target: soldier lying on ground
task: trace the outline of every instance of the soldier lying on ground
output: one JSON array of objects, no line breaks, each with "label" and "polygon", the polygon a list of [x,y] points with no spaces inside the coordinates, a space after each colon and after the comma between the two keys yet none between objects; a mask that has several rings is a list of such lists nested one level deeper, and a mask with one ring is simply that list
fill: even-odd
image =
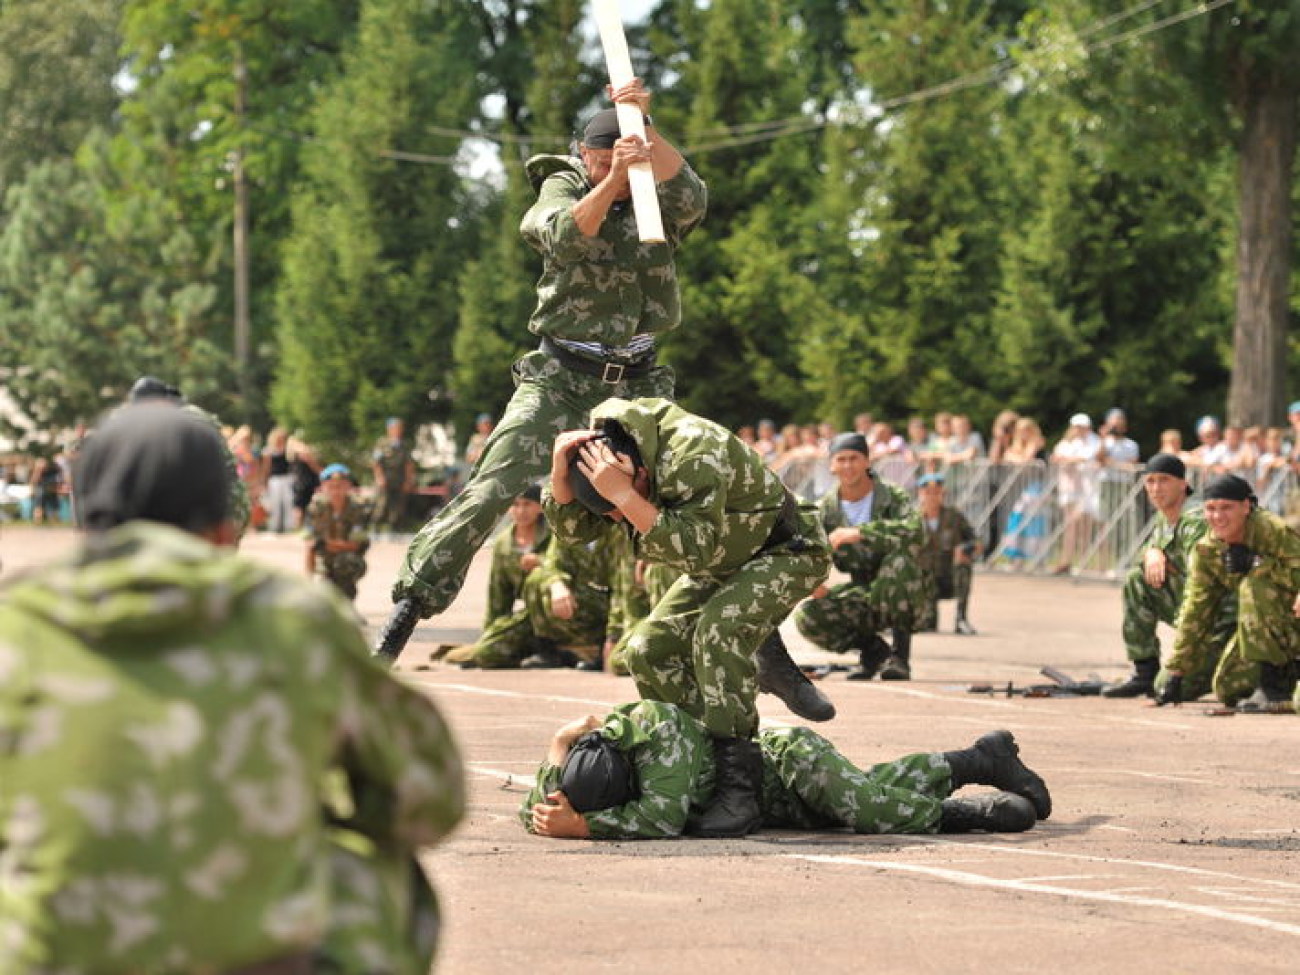
[{"label": "soldier lying on ground", "polygon": [[262,566],[228,549],[236,538],[220,435],[204,421],[165,402],[121,408],[90,438],[74,473],[85,540],[73,555],[7,585],[0,600],[0,855],[0,967],[7,972],[141,972],[304,973],[310,971],[426,973],[437,934],[437,906],[413,851],[442,838],[463,815],[462,765],[447,728],[431,701],[397,682],[370,658],[349,606],[331,590]]},{"label": "soldier lying on ground", "polygon": [[[758,737],[762,766],[762,825],[798,829],[849,828],[859,833],[1020,832],[1051,814],[1051,799],[1043,780],[1020,761],[1016,742],[1009,731],[986,733],[970,748],[950,752],[914,754],[861,771],[811,729],[797,727],[762,731]],[[692,821],[709,803],[716,779],[716,759],[707,728],[681,708],[659,702],[645,701],[618,706],[602,720],[594,715],[565,725],[556,732],[532,790],[520,808],[520,818],[528,831],[555,838],[635,839],[670,838],[693,832]],[[990,785],[1001,791],[951,799],[951,794],[969,784]]]},{"label": "soldier lying on ground", "polygon": [[562,432],[555,442],[549,491],[542,496],[551,530],[566,543],[595,540],[616,520],[632,532],[637,555],[682,573],[646,618],[635,624],[626,642],[626,662],[642,698],[676,703],[700,720],[713,737],[719,782],[711,809],[696,822],[696,830],[706,835],[742,835],[758,826],[761,777],[756,699],[760,686],[777,694],[792,710],[815,721],[833,718],[834,708],[793,665],[775,633],[795,604],[825,578],[829,565],[829,551],[813,510],[803,511],[755,452],[721,426],[660,399],[606,400],[592,411],[593,429]]}]

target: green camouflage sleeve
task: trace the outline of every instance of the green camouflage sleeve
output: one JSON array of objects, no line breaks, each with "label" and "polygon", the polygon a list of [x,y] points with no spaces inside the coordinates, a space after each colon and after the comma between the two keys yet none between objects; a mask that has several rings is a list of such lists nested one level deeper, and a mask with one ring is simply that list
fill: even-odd
[{"label": "green camouflage sleeve", "polygon": [[1211,638],[1221,604],[1232,591],[1220,562],[1218,548],[1207,540],[1193,549],[1188,581],[1175,625],[1177,631],[1171,655],[1166,665],[1170,671],[1185,672],[1198,670],[1201,665],[1201,655],[1209,651],[1216,644]]},{"label": "green camouflage sleeve", "polygon": [[646,560],[676,567],[689,571],[712,563],[723,531],[725,492],[715,483],[702,483],[687,487],[671,505],[660,504],[658,516],[651,528],[641,538],[641,554]]},{"label": "green camouflage sleeve", "polygon": [[662,220],[672,240],[678,244],[703,221],[707,208],[707,189],[704,183],[687,162],[683,161],[682,167],[675,176],[659,185],[658,190]]},{"label": "green camouflage sleeve", "polygon": [[555,502],[548,484],[543,491],[543,512],[551,532],[565,542],[572,544],[584,544],[597,540],[610,521],[606,518],[588,511],[575,501],[562,505]]},{"label": "green camouflage sleeve", "polygon": [[513,528],[508,524],[494,541],[489,577],[485,626],[511,612],[519,592],[520,578],[522,571],[518,566],[518,556],[513,550],[510,538]]},{"label": "green camouflage sleeve", "polygon": [[877,480],[876,490],[886,489],[882,500],[886,502],[874,513],[870,522],[859,527],[865,545],[874,548],[893,550],[903,546],[919,546],[922,542],[922,521],[919,511],[902,490]]},{"label": "green camouflage sleeve", "polygon": [[586,187],[579,176],[572,173],[556,173],[545,179],[540,188],[537,199],[521,221],[520,232],[526,242],[545,257],[560,263],[580,260],[588,254],[589,241],[578,228],[571,213],[572,207],[585,195]]}]

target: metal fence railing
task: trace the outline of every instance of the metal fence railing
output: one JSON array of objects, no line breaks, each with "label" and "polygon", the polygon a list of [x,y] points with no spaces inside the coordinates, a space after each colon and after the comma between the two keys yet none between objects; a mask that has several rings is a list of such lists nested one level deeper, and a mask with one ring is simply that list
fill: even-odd
[{"label": "metal fence railing", "polygon": [[[1140,467],[1089,464],[1063,465],[1039,461],[1022,464],[1002,464],[977,460],[941,467],[945,475],[946,503],[963,512],[984,544],[984,568],[999,571],[1069,574],[1076,577],[1120,581],[1136,559],[1153,526],[1154,511],[1145,497]],[[1261,506],[1282,516],[1300,516],[1300,481],[1290,468],[1259,474],[1241,473],[1254,484]],[[777,471],[795,494],[810,501],[824,494],[834,483],[824,458],[803,458]],[[914,494],[916,481],[926,465],[891,455],[872,463],[877,476]],[[1198,490],[1204,473],[1189,469],[1188,480]]]}]

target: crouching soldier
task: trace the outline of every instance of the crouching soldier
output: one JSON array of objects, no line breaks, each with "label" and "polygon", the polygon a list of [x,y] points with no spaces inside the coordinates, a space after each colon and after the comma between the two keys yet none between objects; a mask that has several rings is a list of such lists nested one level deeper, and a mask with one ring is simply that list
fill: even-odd
[{"label": "crouching soldier", "polygon": [[318,573],[330,581],[349,599],[356,599],[357,584],[366,572],[366,552],[370,543],[367,525],[370,516],[366,506],[353,497],[353,483],[349,469],[343,464],[330,464],[320,474],[321,490],[308,506],[303,531],[306,541],[306,571],[310,577]]},{"label": "crouching soldier", "polygon": [[803,511],[753,450],[721,426],[660,399],[608,399],[592,410],[593,429],[564,432],[555,441],[549,494],[543,493],[548,520],[557,536],[576,541],[596,539],[612,519],[632,531],[638,556],[683,573],[626,638],[626,662],[643,699],[675,703],[698,720],[711,736],[718,779],[712,803],[691,826],[699,835],[742,836],[759,826],[762,771],[756,699],[760,687],[776,692],[795,712],[816,721],[832,718],[835,708],[800,673],[773,634],[795,604],[824,579],[829,567],[829,551],[814,510]]}]

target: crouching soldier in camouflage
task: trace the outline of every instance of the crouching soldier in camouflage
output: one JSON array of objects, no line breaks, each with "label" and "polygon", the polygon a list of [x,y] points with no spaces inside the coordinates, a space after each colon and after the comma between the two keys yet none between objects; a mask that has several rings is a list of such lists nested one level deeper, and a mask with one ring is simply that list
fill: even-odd
[{"label": "crouching soldier in camouflage", "polygon": [[427,973],[437,932],[436,904],[413,852],[444,837],[463,814],[464,788],[458,752],[435,706],[374,664],[346,603],[333,592],[244,559],[227,547],[234,539],[220,438],[204,421],[170,405],[127,406],[108,419],[88,442],[75,473],[85,541],[74,555],[8,585],[0,597],[0,855],[0,965],[6,972],[144,972],[301,973],[311,971]]},{"label": "crouching soldier in camouflage", "polygon": [[[1019,760],[1019,747],[1009,731],[986,733],[969,748],[951,752],[915,754],[860,770],[825,739],[805,727],[761,731],[758,737],[762,768],[761,817],[763,826],[799,829],[847,828],[859,833],[1023,832],[1051,813],[1051,797],[1042,779]],[[528,831],[555,838],[638,839],[674,838],[689,830],[690,819],[708,805],[718,776],[716,750],[705,725],[680,707],[652,700],[619,706],[602,719],[592,716],[565,725],[556,732],[530,792],[520,809],[520,818]],[[951,794],[969,784],[991,785],[1002,791],[951,799]]]},{"label": "crouching soldier in camouflage", "polygon": [[310,502],[306,514],[303,534],[306,540],[306,572],[313,577],[318,572],[332,583],[350,600],[357,596],[357,584],[366,572],[366,552],[369,546],[367,526],[370,516],[366,507],[352,496],[354,486],[349,468],[341,464],[330,464],[320,474],[321,492]]},{"label": "crouching soldier in camouflage", "polygon": [[[1163,453],[1152,456],[1145,466],[1143,484],[1147,497],[1157,512],[1154,527],[1139,564],[1130,569],[1122,593],[1124,643],[1134,670],[1127,679],[1102,689],[1102,696],[1124,698],[1154,695],[1160,668],[1159,622],[1175,625],[1184,595],[1192,553],[1208,530],[1201,506],[1191,503],[1184,462],[1175,455]],[[1221,656],[1236,627],[1236,599],[1233,593],[1222,600],[1213,626],[1206,636],[1206,643],[1198,650],[1195,668],[1182,673],[1182,696],[1190,701],[1210,691],[1212,678]]]},{"label": "crouching soldier in camouflage", "polygon": [[[881,679],[910,679],[910,649],[912,632],[929,628],[933,604],[931,579],[921,566],[922,525],[919,515],[904,490],[876,478],[869,466],[869,445],[862,434],[847,433],[837,436],[829,446],[831,470],[839,485],[819,500],[822,523],[832,547],[835,568],[850,575],[850,582],[819,588],[799,608],[794,617],[800,633],[822,649],[838,653],[857,652],[861,667],[849,674],[850,680],[868,680],[879,672]],[[885,628],[893,628],[892,648],[880,635]]]},{"label": "crouching soldier in camouflage", "polygon": [[526,667],[561,667],[585,664],[584,669],[599,669],[610,607],[610,585],[613,568],[609,543],[605,537],[586,544],[566,543],[552,533],[539,565],[524,578],[521,590],[524,607],[492,621],[475,644],[447,654],[447,662],[487,669]]},{"label": "crouching soldier in camouflage", "polygon": [[1223,603],[1235,593],[1237,600],[1237,626],[1213,675],[1213,693],[1228,707],[1240,701],[1243,710],[1276,710],[1297,692],[1295,671],[1300,653],[1300,540],[1278,516],[1259,508],[1248,482],[1234,475],[1218,475],[1204,485],[1203,505],[1209,532],[1193,549],[1189,578],[1177,622],[1177,634],[1164,683],[1157,689],[1157,703],[1166,704],[1188,699],[1184,680],[1203,666],[1202,657],[1211,642]]},{"label": "crouching soldier in camouflage", "polygon": [[723,427],[660,399],[606,400],[592,411],[594,430],[568,431],[555,439],[549,495],[543,494],[548,520],[557,536],[575,541],[597,538],[611,519],[629,526],[639,556],[683,573],[627,638],[627,663],[642,698],[676,703],[700,720],[713,740],[719,783],[711,805],[692,826],[701,835],[744,835],[760,823],[758,793],[761,783],[756,696],[761,687],[777,693],[793,710],[813,720],[829,720],[835,708],[802,676],[773,634],[794,605],[824,579],[829,566],[827,546],[814,511],[802,511],[758,455]]}]

